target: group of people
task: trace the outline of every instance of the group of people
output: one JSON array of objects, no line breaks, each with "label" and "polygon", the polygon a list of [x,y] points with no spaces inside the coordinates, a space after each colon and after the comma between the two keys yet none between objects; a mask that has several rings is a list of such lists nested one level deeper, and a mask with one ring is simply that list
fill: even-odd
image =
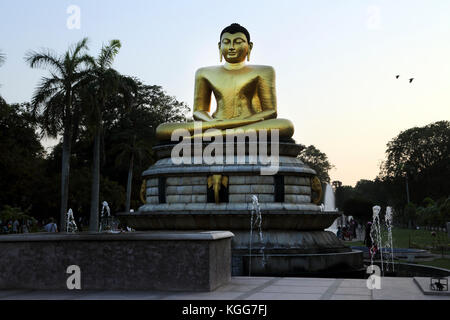
[{"label": "group of people", "polygon": [[[11,219],[3,221],[0,218],[0,234],[9,234],[30,233],[34,228],[34,222],[32,220],[28,219],[22,221],[18,219]],[[48,232],[58,232],[58,227],[53,218],[51,218],[47,221],[44,220],[41,225],[38,222],[37,228],[39,231]]]},{"label": "group of people", "polygon": [[349,223],[342,226],[338,226],[337,231],[337,237],[342,240],[348,240],[350,241],[358,237],[357,232],[358,228],[358,224],[353,218]]},{"label": "group of people", "polygon": [[[369,250],[369,254],[375,256],[378,252],[378,247],[376,243],[374,243],[371,237],[372,226],[372,222],[369,221],[365,226],[364,235],[362,234],[363,230],[362,229],[362,225],[358,224],[353,218],[349,223],[342,226],[338,226],[337,231],[337,237],[342,240],[346,240],[350,241],[356,238],[360,238],[364,237],[364,244]],[[358,229],[359,231],[360,237],[358,237]]]},{"label": "group of people", "polygon": [[11,218],[10,220],[4,221],[0,220],[0,233],[6,234],[21,233],[28,233],[31,231],[32,221],[28,220],[23,221],[21,222],[17,219],[12,220]]}]

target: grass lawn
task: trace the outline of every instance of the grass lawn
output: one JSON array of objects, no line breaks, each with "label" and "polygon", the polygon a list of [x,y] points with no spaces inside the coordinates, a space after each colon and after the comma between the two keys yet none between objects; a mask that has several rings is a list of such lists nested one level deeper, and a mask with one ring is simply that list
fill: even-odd
[{"label": "grass lawn", "polygon": [[[436,236],[433,237],[430,230],[423,230],[405,229],[393,228],[393,248],[412,248],[425,249],[431,251],[432,253],[439,254],[443,253],[450,256],[450,241],[447,235],[447,233],[436,231]],[[424,265],[427,265],[441,268],[450,269],[450,258],[438,258],[432,261],[418,261],[413,263]],[[350,246],[365,246],[362,241],[351,242],[347,241],[345,243]],[[399,260],[398,262],[411,263],[405,260]],[[386,239],[386,234],[382,234],[383,239]]]},{"label": "grass lawn", "polygon": [[[430,250],[434,253],[442,253],[442,246],[444,249],[444,254],[450,254],[450,241],[446,233],[442,232],[436,232],[436,237],[431,236],[431,231],[427,230],[401,229],[393,228],[393,248],[413,248],[426,249]],[[352,242],[346,241],[345,244],[353,246],[364,246],[363,241],[356,241]],[[383,240],[387,239],[387,235],[382,233]]]},{"label": "grass lawn", "polygon": [[428,230],[399,229],[393,228],[393,246],[399,248],[413,248],[430,249],[435,248],[438,246],[443,246],[446,251],[450,251],[450,241],[446,233],[442,232],[436,231],[436,236],[434,237],[431,235],[432,231]]}]

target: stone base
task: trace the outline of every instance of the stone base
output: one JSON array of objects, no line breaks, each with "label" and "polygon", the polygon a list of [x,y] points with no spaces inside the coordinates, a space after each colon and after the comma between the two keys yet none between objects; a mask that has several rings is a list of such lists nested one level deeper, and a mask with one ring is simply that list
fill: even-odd
[{"label": "stone base", "polygon": [[[318,253],[316,254],[262,254],[250,255],[246,254],[241,256],[237,255],[233,255],[233,276],[241,275],[290,277],[312,276],[317,277],[318,275],[322,276],[341,277],[355,275],[365,271],[362,267],[363,265],[363,257],[361,251],[352,251],[350,252]],[[242,269],[235,268],[241,264]]]},{"label": "stone base", "polygon": [[[304,146],[296,144],[293,140],[277,143],[271,143],[267,146],[248,142],[237,142],[216,144],[215,154],[227,155],[225,161],[211,163],[192,155],[192,149],[187,151],[185,162],[179,164],[178,157],[171,158],[172,151],[177,150],[174,143],[156,146],[157,162],[143,173],[146,203],[140,207],[137,213],[122,213],[118,215],[123,223],[137,230],[228,230],[235,235],[232,242],[233,268],[233,275],[245,274],[245,255],[249,254],[251,242],[251,255],[258,254],[262,250],[271,257],[265,269],[252,271],[260,275],[275,275],[282,276],[307,271],[315,274],[338,268],[350,270],[358,270],[363,266],[362,253],[354,253],[339,240],[333,233],[325,231],[341,213],[337,212],[324,212],[318,204],[321,192],[316,179],[316,172],[301,161],[298,156]],[[256,220],[261,228],[264,240],[257,240]],[[199,150],[205,152],[209,145],[203,144]],[[249,237],[253,220],[253,236],[251,241]],[[270,149],[271,161],[267,161],[267,153]],[[269,167],[278,169],[269,174]],[[258,198],[258,206],[254,197]]]},{"label": "stone base", "polygon": [[232,233],[215,231],[203,232],[156,232],[152,231],[121,234],[36,234],[0,236],[0,289],[30,289],[41,290],[68,289],[66,282],[70,275],[65,272],[70,265],[79,265],[81,272],[81,290],[149,290],[172,291],[211,291],[228,282],[231,277],[231,243]]}]

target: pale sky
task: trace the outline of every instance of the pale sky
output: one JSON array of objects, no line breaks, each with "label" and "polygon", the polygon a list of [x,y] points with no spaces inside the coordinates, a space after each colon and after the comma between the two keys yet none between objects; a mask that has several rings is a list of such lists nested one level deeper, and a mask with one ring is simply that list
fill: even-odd
[{"label": "pale sky", "polygon": [[[41,76],[48,75],[42,70],[28,68],[23,59],[25,52],[31,49],[52,48],[61,54],[72,44],[87,36],[90,40],[91,54],[97,55],[101,45],[111,39],[120,39],[123,46],[113,66],[121,73],[138,77],[146,83],[161,85],[167,92],[192,107],[194,86],[194,74],[197,68],[220,63],[217,45],[221,29],[234,22],[242,24],[249,30],[254,46],[250,63],[274,66],[277,76],[278,116],[292,120],[295,126],[294,139],[300,144],[314,145],[327,155],[336,168],[330,172],[332,180],[339,180],[348,185],[353,185],[360,179],[374,179],[379,171],[379,164],[385,157],[386,144],[403,130],[437,121],[450,119],[450,0],[411,1],[392,0],[380,1],[344,0],[300,1],[296,0],[254,1],[173,0],[169,1],[121,1],[1,0],[0,5],[0,50],[7,55],[7,61],[0,69],[0,93],[9,103],[29,101]],[[67,20],[73,15],[66,11],[71,4],[80,8],[80,29],[68,29]],[[416,78],[410,85],[408,78]]]}]

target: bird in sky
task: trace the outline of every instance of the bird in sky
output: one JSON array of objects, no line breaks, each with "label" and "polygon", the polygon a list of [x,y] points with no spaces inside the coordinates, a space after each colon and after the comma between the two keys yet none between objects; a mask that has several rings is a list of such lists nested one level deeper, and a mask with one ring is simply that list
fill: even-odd
[{"label": "bird in sky", "polygon": [[396,75],[396,79],[398,79],[400,75]]},{"label": "bird in sky", "polygon": [[415,78],[410,78],[409,81],[410,84],[414,79]]}]

